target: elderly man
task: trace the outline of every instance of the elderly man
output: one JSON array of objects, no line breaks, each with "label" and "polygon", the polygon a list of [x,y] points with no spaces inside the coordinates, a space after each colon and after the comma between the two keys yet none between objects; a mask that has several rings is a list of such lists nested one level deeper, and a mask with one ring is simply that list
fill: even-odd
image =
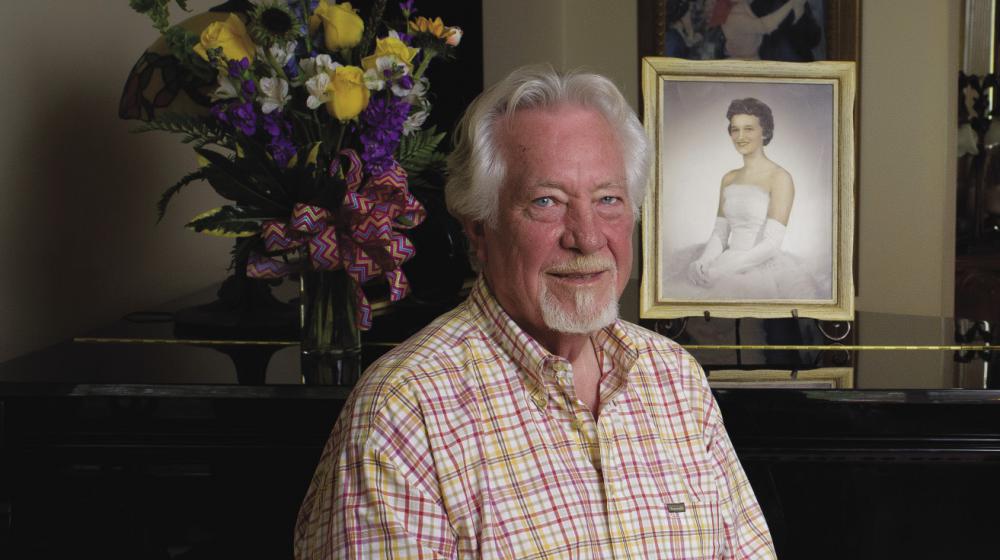
[{"label": "elderly man", "polygon": [[770,558],[775,556],[768,528],[727,436],[718,410],[699,365],[673,342],[617,318],[617,301],[629,276],[632,259],[631,237],[648,175],[649,148],[642,126],[612,82],[590,73],[561,75],[545,68],[523,68],[482,94],[469,108],[459,127],[458,145],[451,158],[447,197],[450,211],[462,220],[482,272],[469,298],[372,365],[352,393],[324,451],[299,515],[295,541],[298,558]]}]

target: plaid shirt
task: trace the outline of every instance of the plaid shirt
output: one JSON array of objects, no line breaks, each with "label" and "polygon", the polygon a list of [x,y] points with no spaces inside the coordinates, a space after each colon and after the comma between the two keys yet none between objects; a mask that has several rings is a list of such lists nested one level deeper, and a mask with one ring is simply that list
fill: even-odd
[{"label": "plaid shirt", "polygon": [[328,441],[300,511],[294,539],[297,559],[356,558],[773,558],[775,554],[766,522],[726,434],[718,408],[699,365],[674,342],[621,320],[592,336],[602,367],[599,420],[575,397],[569,362],[546,351],[509,318],[480,279],[468,300],[373,364],[355,388]]}]

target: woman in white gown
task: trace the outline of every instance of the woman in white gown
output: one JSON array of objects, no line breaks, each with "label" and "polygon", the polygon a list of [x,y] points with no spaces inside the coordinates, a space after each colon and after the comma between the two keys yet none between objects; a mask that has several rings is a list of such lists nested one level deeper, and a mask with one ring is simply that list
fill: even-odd
[{"label": "woman in white gown", "polygon": [[728,7],[728,13],[721,15],[723,35],[725,36],[725,54],[727,58],[754,60],[760,59],[759,50],[765,35],[769,34],[776,30],[783,20],[788,16],[789,12],[794,12],[793,22],[797,22],[804,12],[806,0],[788,0],[778,9],[766,15],[759,17],[754,13],[750,5],[750,0],[721,0],[722,4],[716,4],[724,10]]},{"label": "woman in white gown", "polygon": [[721,180],[718,211],[712,233],[705,244],[682,252],[674,262],[682,264],[682,268],[668,278],[667,286],[670,297],[702,300],[709,299],[792,300],[817,298],[819,289],[816,280],[795,257],[781,250],[782,243],[795,197],[795,188],[792,177],[786,170],[766,157],[764,147],[771,142],[774,131],[772,110],[765,103],[753,98],[733,100],[727,112],[730,136],[735,149],[742,155],[744,165],[725,174]]}]

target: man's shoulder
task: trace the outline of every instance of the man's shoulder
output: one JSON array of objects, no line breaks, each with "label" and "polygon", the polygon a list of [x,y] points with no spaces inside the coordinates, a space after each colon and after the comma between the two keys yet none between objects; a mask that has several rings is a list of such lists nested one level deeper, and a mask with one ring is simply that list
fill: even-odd
[{"label": "man's shoulder", "polygon": [[368,367],[356,386],[354,392],[378,399],[378,395],[385,393],[399,393],[403,388],[408,395],[428,384],[438,384],[437,391],[446,390],[447,385],[457,377],[461,377],[464,364],[470,359],[470,355],[486,336],[479,326],[472,310],[467,305],[461,304],[454,309],[440,316],[403,342],[399,344],[377,359]]},{"label": "man's shoulder", "polygon": [[643,352],[666,352],[671,353],[676,352],[685,353],[685,350],[676,342],[652,330],[646,328],[640,325],[623,320],[619,320],[618,325],[627,335],[635,345],[640,354]]},{"label": "man's shoulder", "polygon": [[479,325],[473,310],[467,305],[461,305],[445,313],[396,346],[372,363],[369,370],[402,370],[411,372],[415,375],[430,373],[445,362],[458,358],[467,352],[470,345],[486,339],[486,335]]},{"label": "man's shoulder", "polygon": [[476,315],[463,304],[441,316],[379,358],[368,367],[353,389],[338,422],[343,436],[364,441],[373,430],[405,431],[409,437],[420,439],[436,432],[446,418],[457,418],[476,414],[478,394],[475,367],[469,364],[476,359],[486,337],[478,326]]},{"label": "man's shoulder", "polygon": [[702,384],[704,375],[700,366],[692,355],[679,344],[671,339],[656,332],[636,324],[621,320],[619,325],[635,346],[640,366],[645,373],[652,374],[661,383],[669,382],[680,383],[690,389],[698,390]]}]

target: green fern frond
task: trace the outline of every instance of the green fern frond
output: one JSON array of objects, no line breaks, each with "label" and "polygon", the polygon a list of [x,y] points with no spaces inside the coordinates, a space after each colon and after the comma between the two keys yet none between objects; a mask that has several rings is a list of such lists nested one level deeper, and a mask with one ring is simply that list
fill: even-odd
[{"label": "green fern frond", "polygon": [[446,135],[445,131],[438,134],[435,126],[424,130],[420,130],[402,138],[397,153],[397,159],[410,176],[416,175],[433,165],[443,163],[446,155],[436,150]]},{"label": "green fern frond", "polygon": [[[169,26],[169,5],[172,0],[129,0],[130,7],[137,12],[147,15],[151,20],[155,28],[164,34]],[[187,6],[187,0],[175,0],[175,2],[183,11],[191,11]]]},{"label": "green fern frond", "polygon": [[206,178],[200,169],[188,174],[166,190],[161,197],[157,205],[158,214],[157,219],[157,223],[163,220],[168,205],[170,201],[181,189],[194,181]]},{"label": "green fern frond", "polygon": [[261,225],[264,221],[276,218],[273,214],[253,209],[230,205],[226,205],[201,213],[186,224],[186,227],[197,232],[215,236],[236,238],[243,237],[251,237],[259,234]]},{"label": "green fern frond", "polygon": [[213,144],[229,147],[233,142],[232,136],[216,124],[208,120],[198,117],[173,113],[164,113],[149,121],[144,122],[132,130],[132,132],[141,133],[153,131],[160,131],[178,134],[183,134],[182,143],[192,143],[197,147]]}]

